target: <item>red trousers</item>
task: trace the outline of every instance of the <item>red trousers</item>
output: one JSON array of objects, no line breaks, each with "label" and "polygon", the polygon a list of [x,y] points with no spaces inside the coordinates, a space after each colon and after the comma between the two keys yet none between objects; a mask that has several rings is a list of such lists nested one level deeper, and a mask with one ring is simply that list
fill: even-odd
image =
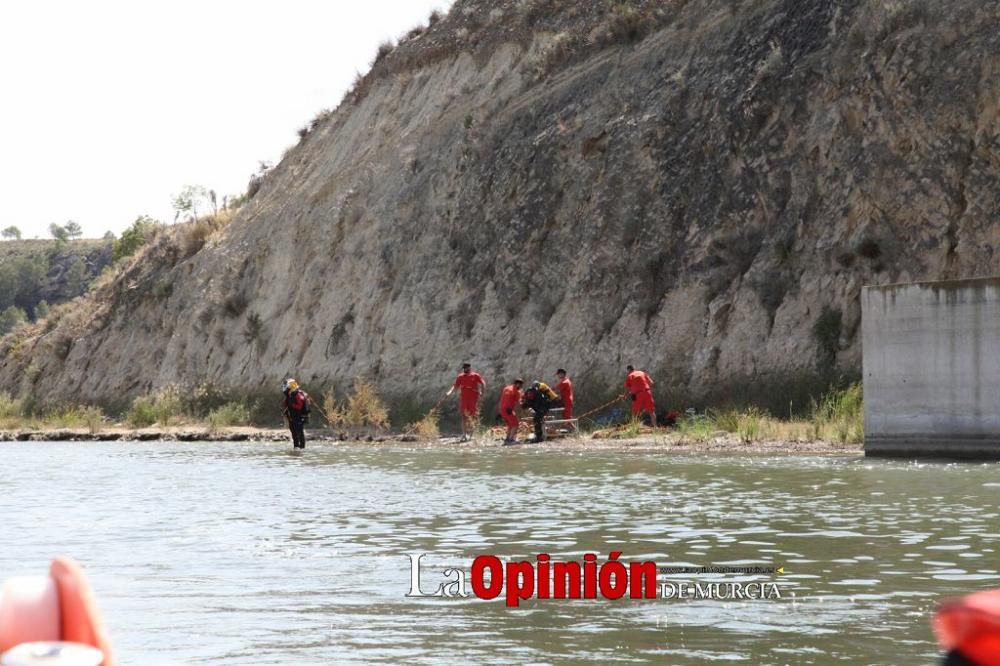
[{"label": "red trousers", "polygon": [[478,400],[479,396],[477,394],[471,395],[462,394],[460,397],[460,403],[459,407],[461,416],[475,417],[478,412]]},{"label": "red trousers", "polygon": [[519,425],[519,421],[515,413],[509,413],[505,412],[501,414],[503,419],[509,428],[517,428]]},{"label": "red trousers", "polygon": [[638,415],[644,412],[651,414],[655,414],[655,405],[651,391],[646,390],[638,393],[632,403],[632,415]]}]

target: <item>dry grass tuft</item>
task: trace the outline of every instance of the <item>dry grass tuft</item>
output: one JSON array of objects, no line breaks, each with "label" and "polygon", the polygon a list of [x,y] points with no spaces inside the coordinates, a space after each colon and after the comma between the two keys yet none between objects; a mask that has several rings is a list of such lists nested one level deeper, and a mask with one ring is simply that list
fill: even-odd
[{"label": "dry grass tuft", "polygon": [[411,432],[420,439],[426,441],[435,440],[440,437],[439,421],[441,417],[437,408],[431,410],[421,419],[412,426]]},{"label": "dry grass tuft", "polygon": [[330,390],[326,391],[323,406],[329,427],[372,428],[379,430],[386,429],[389,425],[389,410],[373,384],[362,378],[356,378],[352,392],[345,403],[338,403],[334,397],[334,392]]}]

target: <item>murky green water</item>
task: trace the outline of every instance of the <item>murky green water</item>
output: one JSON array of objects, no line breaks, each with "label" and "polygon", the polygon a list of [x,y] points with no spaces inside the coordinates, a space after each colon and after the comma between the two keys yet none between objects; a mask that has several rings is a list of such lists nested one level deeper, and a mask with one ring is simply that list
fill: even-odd
[{"label": "murky green water", "polygon": [[[537,663],[697,663],[727,661],[755,664],[930,664],[937,655],[927,619],[939,598],[1000,585],[996,549],[1000,543],[1000,466],[989,464],[920,464],[817,457],[710,457],[530,450],[424,451],[315,445],[299,457],[271,444],[22,444],[0,444],[0,576],[41,572],[52,554],[69,553],[86,564],[124,664]],[[781,601],[529,601],[512,611],[501,602],[408,599],[409,553],[426,552],[425,587],[431,588],[447,564],[468,568],[476,554],[528,557],[547,551],[556,559],[580,559],[583,553],[622,550],[624,560],[655,560],[661,565],[785,565],[781,586]]]}]

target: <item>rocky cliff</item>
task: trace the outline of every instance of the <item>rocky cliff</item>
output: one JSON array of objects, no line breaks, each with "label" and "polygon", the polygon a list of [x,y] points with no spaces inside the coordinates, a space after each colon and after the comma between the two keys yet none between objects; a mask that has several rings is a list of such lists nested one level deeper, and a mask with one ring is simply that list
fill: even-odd
[{"label": "rocky cliff", "polygon": [[81,313],[7,345],[0,380],[25,392],[40,380],[54,399],[110,401],[168,384],[214,383],[240,390],[272,389],[288,374],[315,388],[367,375],[391,398],[433,402],[449,384],[460,361],[470,358],[494,387],[514,375],[550,378],[557,366],[569,367],[585,397],[617,390],[627,361],[647,369],[675,398],[730,397],[749,385],[761,401],[792,378],[860,370],[859,289],[867,284],[997,273],[1000,103],[1000,4],[975,0],[796,0],[661,2],[459,0],[449,15],[386,50],[336,111],[319,115],[226,230],[190,253],[156,243]]}]

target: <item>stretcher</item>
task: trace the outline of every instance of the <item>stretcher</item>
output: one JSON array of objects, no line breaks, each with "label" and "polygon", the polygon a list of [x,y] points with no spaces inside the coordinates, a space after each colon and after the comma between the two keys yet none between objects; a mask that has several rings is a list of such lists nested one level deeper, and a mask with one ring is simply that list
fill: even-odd
[{"label": "stretcher", "polygon": [[[575,418],[566,419],[562,418],[564,409],[563,407],[554,407],[548,411],[543,420],[543,425],[545,430],[546,438],[551,439],[574,435],[579,431],[579,419]],[[534,433],[534,425],[533,418],[529,416],[521,419],[521,426],[518,432]]]}]

